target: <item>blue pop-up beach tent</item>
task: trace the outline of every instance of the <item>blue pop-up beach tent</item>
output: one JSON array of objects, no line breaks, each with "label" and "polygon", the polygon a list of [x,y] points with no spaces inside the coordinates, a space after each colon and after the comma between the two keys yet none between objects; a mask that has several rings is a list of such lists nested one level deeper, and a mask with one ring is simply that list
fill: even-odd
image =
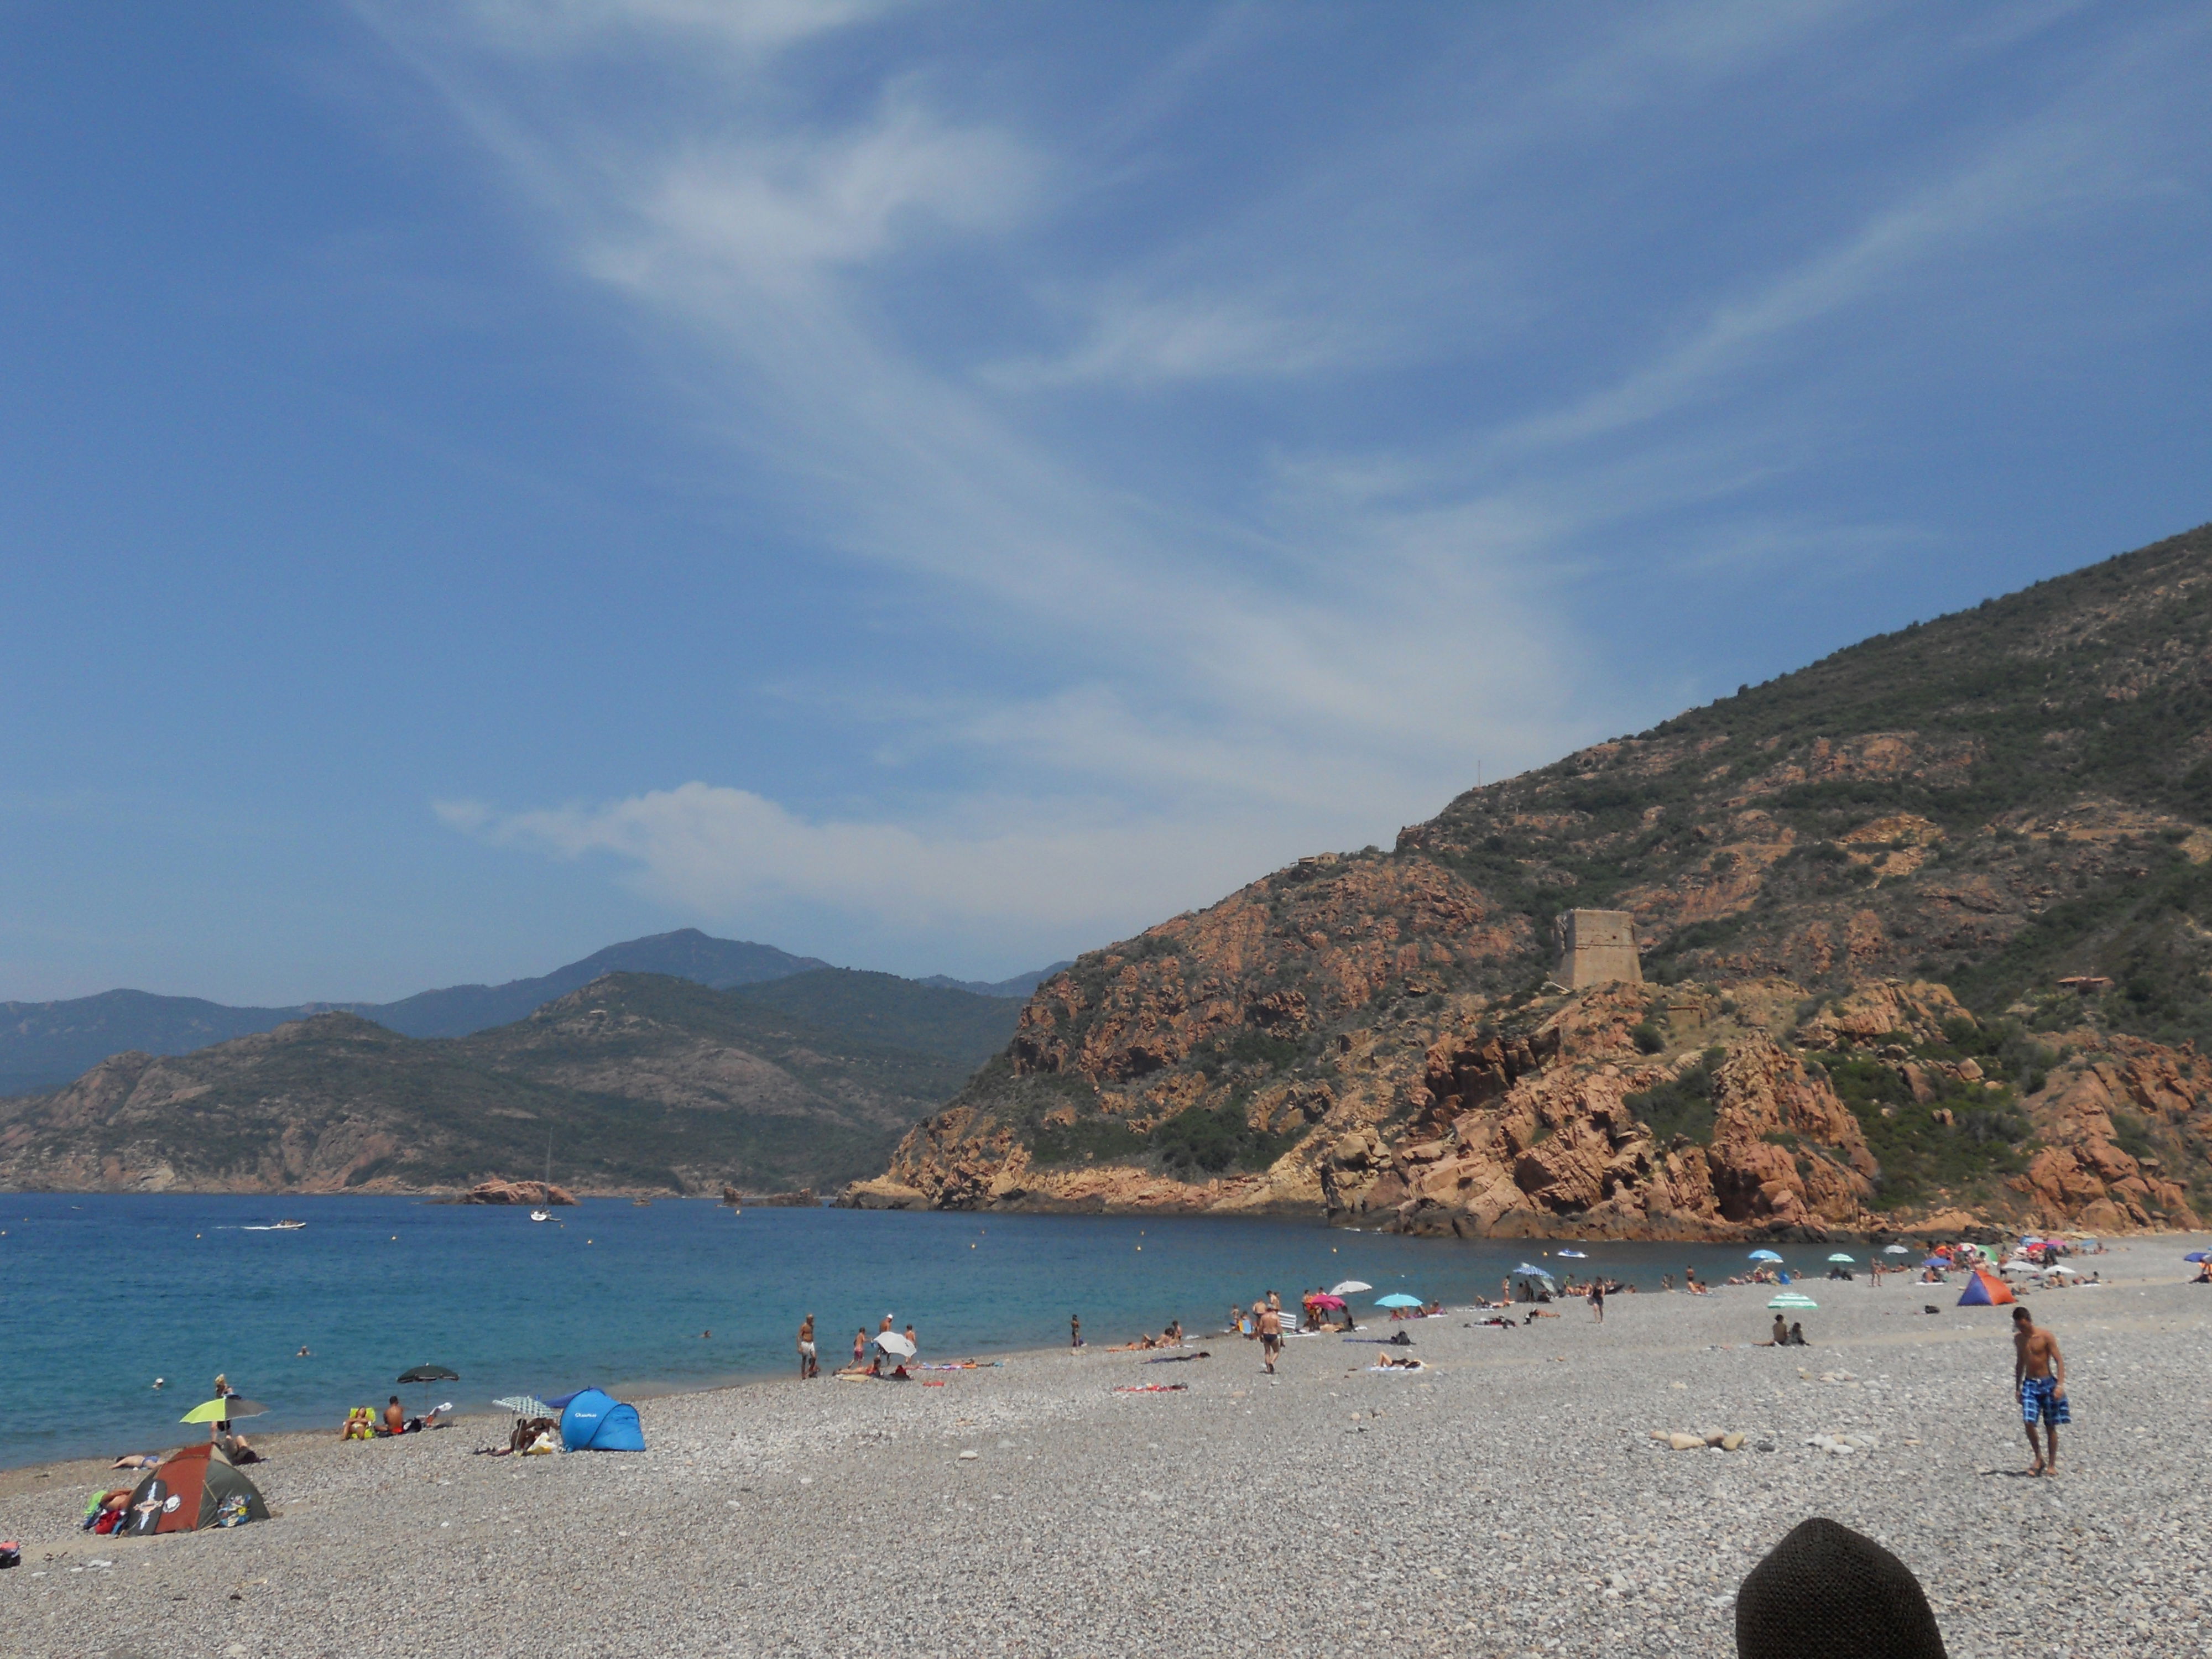
[{"label": "blue pop-up beach tent", "polygon": [[585,1449],[643,1452],[646,1449],[638,1413],[632,1405],[617,1401],[598,1388],[588,1388],[562,1399],[547,1402],[562,1410],[561,1426],[564,1450],[572,1452]]}]

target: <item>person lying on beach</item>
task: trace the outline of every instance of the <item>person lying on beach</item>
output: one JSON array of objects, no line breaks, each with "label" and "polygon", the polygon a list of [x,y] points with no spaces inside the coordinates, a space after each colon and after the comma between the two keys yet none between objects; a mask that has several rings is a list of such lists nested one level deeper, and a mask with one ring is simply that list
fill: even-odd
[{"label": "person lying on beach", "polygon": [[1212,1357],[1210,1352],[1200,1350],[1194,1352],[1158,1356],[1143,1362],[1148,1364],[1182,1363],[1208,1359]]},{"label": "person lying on beach", "polygon": [[1532,1323],[1536,1320],[1541,1318],[1558,1318],[1562,1316],[1556,1312],[1542,1309],[1531,1309],[1527,1314],[1523,1321],[1524,1325]]},{"label": "person lying on beach", "polygon": [[1183,1341],[1183,1330],[1178,1319],[1170,1320],[1163,1334],[1163,1346],[1181,1346]]},{"label": "person lying on beach", "polygon": [[82,1521],[82,1529],[106,1534],[120,1529],[125,1522],[131,1491],[129,1486],[106,1490],[96,1494],[88,1507]]},{"label": "person lying on beach", "polygon": [[1492,1327],[1507,1329],[1515,1329],[1521,1328],[1511,1319],[1498,1316],[1473,1322],[1474,1326]]},{"label": "person lying on beach", "polygon": [[156,1467],[161,1460],[159,1454],[125,1454],[117,1458],[111,1465],[111,1469],[141,1469]]},{"label": "person lying on beach", "polygon": [[1387,1355],[1377,1357],[1375,1364],[1370,1367],[1370,1370],[1418,1370],[1425,1369],[1425,1362],[1418,1358],[1410,1356],[1395,1358]]}]

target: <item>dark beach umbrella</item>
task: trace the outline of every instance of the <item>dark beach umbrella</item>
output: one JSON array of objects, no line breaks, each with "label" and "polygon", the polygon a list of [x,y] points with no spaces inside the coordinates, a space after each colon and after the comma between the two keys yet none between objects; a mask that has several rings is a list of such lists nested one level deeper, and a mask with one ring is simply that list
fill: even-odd
[{"label": "dark beach umbrella", "polygon": [[425,1406],[427,1413],[428,1385],[434,1382],[460,1380],[458,1374],[443,1366],[433,1364],[422,1364],[411,1368],[399,1375],[397,1380],[400,1384],[419,1383],[425,1387]]}]

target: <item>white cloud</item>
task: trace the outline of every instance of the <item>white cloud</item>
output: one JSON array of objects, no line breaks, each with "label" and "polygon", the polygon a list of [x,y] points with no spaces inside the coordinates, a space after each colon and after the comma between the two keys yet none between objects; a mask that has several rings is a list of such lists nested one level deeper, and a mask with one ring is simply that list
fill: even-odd
[{"label": "white cloud", "polygon": [[[963,942],[980,938],[1020,941],[1036,950],[1071,938],[1094,944],[1216,896],[1270,866],[1253,844],[1253,823],[1194,839],[1184,823],[1102,822],[1094,802],[1079,816],[1055,820],[1035,801],[968,802],[969,828],[921,832],[897,823],[805,819],[749,791],[694,782],[594,805],[502,813],[470,801],[438,804],[441,818],[493,844],[532,848],[566,860],[607,854],[629,867],[641,891],[686,914],[734,920],[775,914],[796,903],[859,920],[878,933]],[[996,810],[1008,818],[1002,827],[973,822]]]},{"label": "white cloud", "polygon": [[613,37],[662,46],[672,37],[690,46],[718,45],[751,52],[774,52],[812,37],[836,31],[891,10],[899,0],[468,0],[462,13],[481,33],[507,52],[527,54],[589,51],[602,47]]},{"label": "white cloud", "polygon": [[[781,286],[813,278],[817,267],[860,264],[892,246],[902,227],[925,222],[970,232],[1002,226],[1018,214],[1034,187],[1036,159],[1003,132],[947,125],[910,102],[893,101],[868,123],[825,138],[780,140],[688,150],[662,167],[628,205],[640,228],[603,246],[590,258],[593,268],[636,293],[658,297],[664,279],[681,292],[692,286],[687,270],[709,266],[723,276]],[[663,278],[664,264],[684,268]]]},{"label": "white cloud", "polygon": [[1317,308],[1302,314],[1291,309],[1272,310],[1256,297],[1198,295],[1161,299],[1116,298],[1099,302],[1079,345],[1059,357],[1026,357],[986,366],[980,373],[988,383],[1015,391],[1106,382],[1140,387],[1193,380],[1297,376],[1376,356],[1382,343],[1358,325]]}]

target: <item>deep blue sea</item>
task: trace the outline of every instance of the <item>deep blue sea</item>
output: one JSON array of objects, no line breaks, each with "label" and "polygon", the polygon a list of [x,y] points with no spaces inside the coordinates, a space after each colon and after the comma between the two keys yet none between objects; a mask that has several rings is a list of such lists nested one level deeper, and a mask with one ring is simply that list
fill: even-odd
[{"label": "deep blue sea", "polygon": [[[1557,1243],[1413,1239],[1283,1221],[999,1216],[754,1208],[738,1214],[708,1201],[592,1200],[533,1224],[523,1209],[441,1206],[410,1199],[0,1194],[0,1465],[160,1448],[192,1437],[176,1419],[209,1395],[216,1373],[270,1408],[255,1430],[335,1427],[348,1407],[401,1393],[413,1412],[425,1396],[392,1383],[401,1370],[433,1362],[460,1374],[429,1395],[470,1412],[509,1393],[559,1394],[591,1383],[634,1395],[793,1372],[799,1320],[814,1311],[825,1370],[846,1360],[856,1328],[915,1322],[925,1361],[1065,1344],[1072,1312],[1091,1344],[1118,1343],[1177,1316],[1194,1332],[1220,1328],[1231,1303],[1358,1277],[1376,1288],[1355,1304],[1397,1290],[1457,1304],[1489,1291],[1523,1258],[1561,1270]],[[1650,1289],[1688,1262],[1717,1280],[1743,1265],[1739,1247],[1591,1243],[1588,1264]],[[1802,1246],[1784,1253],[1817,1275],[1829,1247]],[[297,1232],[254,1231],[285,1215],[309,1224]]]}]

